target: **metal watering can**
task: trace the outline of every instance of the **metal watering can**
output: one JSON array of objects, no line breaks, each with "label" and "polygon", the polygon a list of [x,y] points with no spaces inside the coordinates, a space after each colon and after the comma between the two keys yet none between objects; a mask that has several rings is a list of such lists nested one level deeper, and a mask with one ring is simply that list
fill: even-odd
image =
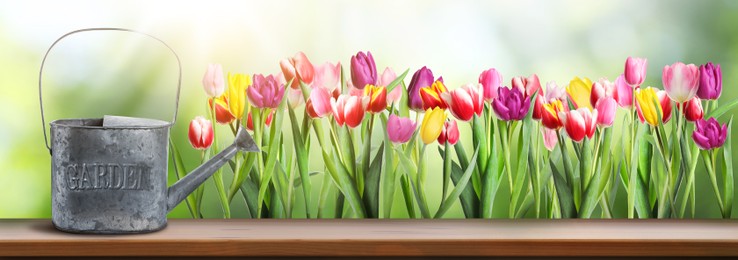
[{"label": "metal watering can", "polygon": [[[39,73],[39,97],[44,138],[52,158],[52,221],[54,226],[61,231],[77,233],[103,233],[108,234],[152,232],[163,229],[167,222],[166,215],[218,169],[232,158],[239,151],[260,151],[246,130],[240,130],[232,144],[167,189],[168,144],[169,130],[176,120],[181,84],[181,66],[179,58],[172,48],[161,40],[151,35],[127,29],[115,28],[90,28],[73,31],[62,36],[51,45],[44,56]],[[66,36],[86,31],[120,31],[138,33],[159,41],[173,53],[179,65],[179,79],[173,120],[169,122],[152,119],[112,116],[89,119],[61,119],[50,122],[51,146],[47,137],[42,94],[42,76],[44,64],[51,49]]]}]

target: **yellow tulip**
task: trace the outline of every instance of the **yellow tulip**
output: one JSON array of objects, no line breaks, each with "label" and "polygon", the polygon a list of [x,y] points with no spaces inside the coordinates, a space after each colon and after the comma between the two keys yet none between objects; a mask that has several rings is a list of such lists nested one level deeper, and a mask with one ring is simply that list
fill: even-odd
[{"label": "yellow tulip", "polygon": [[228,73],[228,79],[229,85],[226,93],[230,112],[237,118],[240,119],[242,118],[246,104],[246,90],[251,84],[251,79],[249,75],[239,74],[232,74]]},{"label": "yellow tulip", "polygon": [[584,78],[574,77],[566,88],[566,91],[570,97],[572,101],[577,108],[584,107],[588,108],[591,111],[593,108],[590,103],[590,99],[592,87],[593,84],[591,80],[585,77]]},{"label": "yellow tulip", "polygon": [[644,89],[636,89],[635,94],[637,105],[638,113],[642,121],[644,121],[653,126],[658,126],[660,122],[659,116],[663,113],[657,93],[655,88],[651,87],[648,87]]},{"label": "yellow tulip", "polygon": [[423,141],[426,145],[434,142],[440,135],[447,117],[445,110],[438,107],[426,110],[423,120],[421,125],[420,134]]}]

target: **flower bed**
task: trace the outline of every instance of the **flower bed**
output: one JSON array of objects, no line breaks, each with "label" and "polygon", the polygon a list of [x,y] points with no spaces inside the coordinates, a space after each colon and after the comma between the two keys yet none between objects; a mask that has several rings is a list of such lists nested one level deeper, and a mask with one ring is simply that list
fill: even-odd
[{"label": "flower bed", "polygon": [[[624,216],[630,218],[677,218],[694,217],[696,189],[695,174],[707,174],[714,195],[701,202],[717,204],[722,218],[730,218],[734,194],[730,131],[733,117],[725,118],[725,113],[738,104],[738,100],[718,106],[722,86],[720,65],[710,63],[700,66],[678,62],[663,68],[663,90],[642,85],[646,76],[647,59],[627,58],[624,73],[612,82],[604,78],[594,82],[587,78],[574,77],[565,87],[549,81],[543,89],[537,75],[512,78],[510,86],[504,86],[501,74],[493,68],[480,73],[478,82],[449,90],[445,81],[425,66],[417,70],[406,86],[407,70],[398,76],[389,68],[379,75],[371,53],[360,52],[351,57],[349,72],[339,62],[314,66],[302,52],[280,62],[282,73],[275,75],[228,74],[227,85],[220,65],[209,65],[202,82],[208,98],[209,109],[190,123],[189,142],[204,158],[218,153],[218,139],[246,128],[261,145],[262,153],[241,153],[226,167],[234,176],[230,185],[224,183],[222,170],[213,176],[225,218],[230,216],[232,201],[236,196],[243,196],[249,217],[322,217],[385,218],[391,215],[394,198],[401,197],[410,218],[441,218],[458,202],[467,218],[491,218],[494,208],[504,207],[508,218],[583,218]],[[186,199],[192,217],[201,217],[203,186]],[[182,146],[171,142],[176,174],[181,178],[187,171],[179,153]],[[443,186],[436,191],[428,191],[428,178],[440,178]],[[323,175],[321,190],[313,189],[311,175]],[[429,192],[441,193],[440,203],[431,204],[427,198]],[[309,161],[310,152],[320,152],[323,161]],[[305,213],[295,214],[296,203],[304,203]],[[430,167],[441,169],[442,175],[428,175]],[[498,195],[506,200],[508,205],[494,204]],[[471,134],[462,135],[458,128],[469,126]],[[461,138],[472,140],[472,147],[463,147]],[[625,207],[617,206],[616,200],[624,201]],[[626,194],[616,194],[621,185]],[[319,201],[311,199],[317,191]],[[337,191],[337,197],[327,195]],[[320,171],[309,170],[320,166]]]}]

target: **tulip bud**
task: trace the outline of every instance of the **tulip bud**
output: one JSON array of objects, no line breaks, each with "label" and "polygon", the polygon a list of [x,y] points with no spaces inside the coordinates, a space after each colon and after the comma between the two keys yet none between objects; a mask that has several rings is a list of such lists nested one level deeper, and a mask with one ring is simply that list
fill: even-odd
[{"label": "tulip bud", "polygon": [[711,100],[716,100],[720,97],[722,89],[722,78],[721,69],[719,64],[715,65],[711,62],[708,63],[699,67],[700,75],[699,86],[697,92],[697,96],[702,99]]},{"label": "tulip bud", "polygon": [[457,122],[453,120],[452,120],[445,122],[445,123],[437,140],[440,145],[445,145],[446,141],[447,142],[451,145],[455,145],[457,142],[459,138],[459,132]]},{"label": "tulip bud", "polygon": [[383,112],[387,106],[387,94],[386,87],[382,86],[366,85],[364,92],[365,96],[369,97],[369,103],[367,109],[368,112],[374,114]]},{"label": "tulip bud", "polygon": [[[409,108],[418,112],[423,112],[423,101],[420,95],[420,89],[430,86],[434,83],[434,76],[431,70],[424,66],[422,68],[415,72],[408,87],[408,106]],[[443,82],[440,77],[437,81]]]},{"label": "tulip bud", "polygon": [[426,110],[421,126],[420,131],[420,136],[422,140],[426,145],[436,141],[441,132],[447,117],[444,110],[440,108],[436,107],[437,108]]},{"label": "tulip bud", "polygon": [[351,65],[350,69],[352,82],[355,88],[360,89],[364,89],[366,85],[377,85],[377,71],[375,63],[371,52],[363,53],[365,52],[358,52],[356,55],[351,57]]},{"label": "tulip bud", "polygon": [[647,59],[640,58],[628,57],[626,60],[624,74],[626,82],[632,87],[640,86],[644,81],[646,76],[647,68]]},{"label": "tulip bud", "polygon": [[190,123],[188,135],[190,144],[196,149],[204,150],[210,147],[213,143],[214,135],[211,122],[208,120],[200,116],[196,116]]},{"label": "tulip bud", "polygon": [[500,73],[496,69],[492,68],[484,71],[480,74],[479,78],[479,82],[483,87],[483,92],[484,100],[489,103],[496,97],[498,93],[498,89],[501,85],[503,79]]},{"label": "tulip bud", "polygon": [[484,107],[482,94],[480,92],[481,85],[473,84],[467,84],[459,88],[453,90],[453,91],[440,93],[440,95],[446,105],[454,116],[460,120],[467,122],[472,119],[473,115],[481,116]]},{"label": "tulip bud", "polygon": [[391,113],[387,122],[387,131],[389,140],[395,144],[400,144],[408,142],[411,138],[416,130],[417,124],[408,118],[401,118]]},{"label": "tulip bud", "polygon": [[[247,121],[246,128],[251,131],[255,130],[254,129],[253,121],[251,112],[249,112],[247,116]],[[274,111],[273,109],[270,114],[267,117],[265,121],[265,125],[268,126],[270,126],[273,119]]]},{"label": "tulip bud", "polygon": [[615,89],[613,93],[613,96],[620,107],[627,108],[631,108],[633,100],[632,94],[633,96],[633,88],[629,86],[625,80],[624,75],[620,75],[615,82]]},{"label": "tulip bud", "polygon": [[701,103],[701,99],[697,97],[696,97],[682,104],[683,112],[685,116],[686,120],[693,122],[699,120],[703,118],[704,114],[703,108]]},{"label": "tulip bud", "polygon": [[585,136],[588,138],[593,138],[596,128],[596,120],[598,111],[596,109],[591,111],[586,108],[579,108],[579,109],[566,112],[559,112],[559,117],[563,124],[567,134],[574,142],[581,142]]},{"label": "tulip bud", "polygon": [[224,77],[222,67],[220,64],[209,64],[205,74],[202,80],[203,87],[208,97],[217,97],[223,94],[225,87]]},{"label": "tulip bud", "polygon": [[680,61],[669,66],[664,66],[662,78],[665,91],[670,98],[678,103],[682,103],[690,99],[695,96],[699,86],[699,79],[700,73],[698,68],[693,64],[686,65]]},{"label": "tulip bud", "polygon": [[517,88],[527,97],[531,97],[535,93],[541,88],[539,79],[537,75],[534,74],[526,78],[522,77],[514,77],[512,80],[512,87]]},{"label": "tulip bud", "polygon": [[280,66],[284,77],[286,82],[292,81],[290,87],[294,89],[299,89],[300,85],[300,81],[306,84],[312,84],[315,71],[313,66],[307,57],[303,52],[298,52],[294,57],[280,61]]},{"label": "tulip bud", "polygon": [[225,98],[225,94],[217,98],[209,98],[208,102],[211,108],[211,109],[215,108],[215,115],[216,121],[220,124],[228,124],[235,120],[234,115],[230,112],[228,103]]},{"label": "tulip bud", "polygon": [[369,97],[342,95],[337,99],[331,99],[331,107],[333,111],[334,118],[339,126],[347,125],[350,128],[355,128],[363,121],[369,101]]}]

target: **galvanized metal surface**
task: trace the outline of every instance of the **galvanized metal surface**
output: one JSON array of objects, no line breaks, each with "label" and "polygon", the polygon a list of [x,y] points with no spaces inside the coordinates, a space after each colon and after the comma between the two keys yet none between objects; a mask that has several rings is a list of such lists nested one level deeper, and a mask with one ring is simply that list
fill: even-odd
[{"label": "galvanized metal surface", "polygon": [[[46,138],[41,81],[43,68],[43,61],[39,77],[39,98],[46,145],[52,156],[52,222],[57,229],[68,232],[117,234],[124,233],[140,233],[160,230],[166,226],[166,214],[178,204],[239,151],[260,151],[245,129],[239,132],[234,143],[169,188],[167,188],[169,130],[176,120],[180,88],[179,84],[173,122],[142,118],[113,116],[93,119],[62,119],[51,122],[51,145]],[[44,61],[55,44],[65,37],[78,32],[104,30],[136,32],[125,29],[113,28],[94,28],[79,30],[66,34],[53,43],[44,57]],[[164,42],[145,33],[158,41]]]}]

